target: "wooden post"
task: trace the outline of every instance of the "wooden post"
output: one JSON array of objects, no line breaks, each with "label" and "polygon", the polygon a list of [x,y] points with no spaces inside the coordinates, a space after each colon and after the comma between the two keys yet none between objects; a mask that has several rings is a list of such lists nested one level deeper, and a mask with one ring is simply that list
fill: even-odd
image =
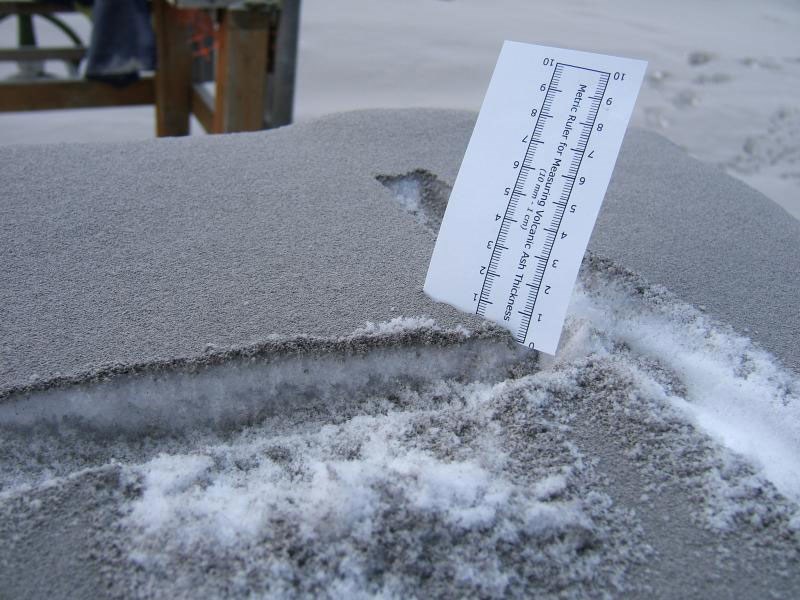
[{"label": "wooden post", "polygon": [[179,10],[167,4],[166,0],[154,0],[153,5],[157,50],[157,68],[155,78],[156,120],[156,132],[159,137],[188,135],[190,126],[192,52],[189,26],[179,19]]},{"label": "wooden post", "polygon": [[222,133],[259,130],[264,128],[264,86],[266,75],[266,60],[268,49],[269,19],[266,13],[255,10],[240,10],[230,9],[225,11],[220,28],[217,60],[215,104],[213,129],[215,133]]},{"label": "wooden post", "polygon": [[276,44],[276,62],[271,83],[270,97],[268,122],[270,127],[277,127],[290,124],[293,118],[293,107],[295,91],[296,63],[298,48],[300,13],[301,0],[283,0],[282,5]]}]

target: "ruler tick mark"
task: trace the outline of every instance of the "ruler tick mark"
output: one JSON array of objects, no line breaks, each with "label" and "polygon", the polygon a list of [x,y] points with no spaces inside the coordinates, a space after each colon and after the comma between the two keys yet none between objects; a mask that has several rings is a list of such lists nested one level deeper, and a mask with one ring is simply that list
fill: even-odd
[{"label": "ruler tick mark", "polygon": [[[503,198],[505,209],[491,208],[494,242],[487,245],[490,252],[488,263],[482,258],[483,281],[472,308],[477,314],[497,320],[505,312],[509,327],[518,341],[527,343],[531,322],[536,320],[536,335],[541,336],[548,324],[558,320],[549,303],[563,298],[563,288],[553,287],[563,270],[570,271],[569,249],[583,234],[573,228],[584,219],[580,212],[566,221],[569,240],[562,246],[558,235],[586,152],[595,129],[600,107],[609,87],[612,71],[626,72],[629,81],[637,79],[636,69],[624,59],[603,58],[589,64],[613,67],[606,71],[580,65],[583,54],[550,49],[551,55],[568,59],[555,61],[547,84],[538,111],[530,111],[536,118],[527,138],[524,153],[519,160],[515,182],[504,182],[511,190],[509,197]],[[581,189],[581,204],[585,194],[592,194],[595,178],[591,177]],[[607,134],[601,134],[600,144],[593,144],[593,151],[601,149]],[[624,92],[614,87],[614,96],[624,100]],[[606,126],[612,137],[617,135],[618,127]],[[621,103],[616,101],[613,107],[603,109],[614,112]],[[574,124],[570,127],[562,127],[564,122]],[[627,89],[628,84],[614,83]],[[538,320],[532,318],[539,312]]]}]

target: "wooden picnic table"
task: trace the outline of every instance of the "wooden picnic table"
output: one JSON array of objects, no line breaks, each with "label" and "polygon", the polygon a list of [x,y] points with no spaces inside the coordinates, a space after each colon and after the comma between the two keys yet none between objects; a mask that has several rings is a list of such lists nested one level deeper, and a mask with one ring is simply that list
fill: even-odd
[{"label": "wooden picnic table", "polygon": [[[288,124],[292,119],[299,20],[300,0],[256,0],[245,3],[236,0],[151,0],[158,58],[157,70],[124,87],[83,79],[52,79],[0,82],[0,112],[155,104],[156,111],[156,131],[158,136],[178,136],[189,134],[189,117],[193,113],[209,133],[251,131]],[[217,44],[214,50],[213,83],[193,79],[193,65],[205,59],[193,56],[191,21],[185,18],[186,10],[209,10],[217,22]],[[72,47],[47,48],[30,46],[0,49],[0,61],[45,60],[79,61],[86,56],[86,46],[78,45]],[[33,0],[0,0],[0,15],[50,15],[74,10],[69,6]]]}]

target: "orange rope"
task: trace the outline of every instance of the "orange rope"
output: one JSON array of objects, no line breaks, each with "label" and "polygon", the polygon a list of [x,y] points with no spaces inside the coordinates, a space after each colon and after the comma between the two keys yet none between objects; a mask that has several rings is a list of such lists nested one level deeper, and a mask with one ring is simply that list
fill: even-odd
[{"label": "orange rope", "polygon": [[218,33],[216,28],[214,22],[208,12],[200,9],[185,9],[178,12],[178,18],[181,23],[191,28],[191,33],[190,40],[194,48],[193,53],[193,57],[200,57],[210,60],[213,52],[218,48]]}]

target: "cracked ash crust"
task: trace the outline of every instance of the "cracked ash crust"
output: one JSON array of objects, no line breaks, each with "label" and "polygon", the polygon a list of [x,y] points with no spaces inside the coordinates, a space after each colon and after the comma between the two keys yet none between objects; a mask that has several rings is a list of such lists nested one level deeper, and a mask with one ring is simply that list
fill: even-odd
[{"label": "cracked ash crust", "polygon": [[[331,338],[308,336],[273,336],[258,344],[222,349],[209,344],[202,355],[190,356],[134,363],[113,363],[67,375],[39,379],[24,385],[0,389],[0,404],[24,397],[33,393],[106,383],[118,378],[178,374],[198,374],[211,367],[240,362],[258,363],[266,365],[279,360],[299,357],[320,358],[338,355],[344,358],[362,356],[378,348],[387,349],[438,347],[443,348],[461,344],[468,340],[500,342],[509,345],[515,344],[505,329],[489,321],[484,321],[469,330],[462,327],[444,329],[431,322],[384,330],[377,327],[372,330],[362,328],[346,336]],[[591,251],[587,251],[581,266],[579,278],[591,278],[598,275],[615,277],[625,281],[633,293],[650,303],[657,305],[675,302],[679,298],[662,286],[652,284],[637,273]],[[532,355],[538,359],[539,351],[533,351]],[[717,322],[718,327],[728,327]]]},{"label": "cracked ash crust", "polygon": [[[106,383],[118,378],[176,374],[197,374],[211,367],[243,361],[266,365],[277,360],[300,357],[327,357],[333,355],[348,357],[362,356],[378,348],[446,347],[461,344],[469,340],[483,340],[513,344],[509,334],[505,329],[489,321],[485,321],[470,330],[463,328],[442,329],[433,323],[416,324],[411,327],[372,331],[361,329],[340,338],[326,338],[311,336],[284,337],[275,335],[264,341],[253,345],[222,349],[209,344],[203,355],[198,355],[135,363],[113,363],[67,375],[38,379],[24,385],[0,389],[0,404],[20,398],[33,393]],[[593,273],[604,273],[619,277],[633,283],[636,291],[649,301],[662,302],[675,301],[675,296],[661,286],[653,286],[640,276],[608,259],[588,251],[581,266],[581,277],[589,276]],[[532,355],[538,357],[539,353],[535,350]]]},{"label": "cracked ash crust", "polygon": [[505,330],[491,323],[487,322],[472,330],[462,328],[442,329],[433,324],[391,331],[370,331],[359,330],[347,336],[333,339],[310,336],[281,337],[277,336],[257,344],[227,349],[219,349],[209,345],[203,355],[175,358],[137,363],[115,363],[72,374],[37,380],[25,385],[9,387],[0,391],[0,404],[34,393],[80,386],[91,386],[127,376],[137,376],[179,374],[197,374],[211,367],[237,362],[248,362],[266,364],[282,359],[301,357],[324,357],[335,355],[346,357],[362,356],[378,348],[405,348],[446,347],[464,343],[468,340],[481,340],[513,343]]}]

